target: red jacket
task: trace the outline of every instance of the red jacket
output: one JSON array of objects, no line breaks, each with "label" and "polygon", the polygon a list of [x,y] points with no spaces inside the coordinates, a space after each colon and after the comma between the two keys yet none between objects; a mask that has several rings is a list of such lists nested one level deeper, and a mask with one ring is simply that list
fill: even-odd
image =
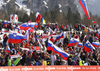
[{"label": "red jacket", "polygon": [[52,42],[54,42],[54,39],[52,38],[49,40]]}]

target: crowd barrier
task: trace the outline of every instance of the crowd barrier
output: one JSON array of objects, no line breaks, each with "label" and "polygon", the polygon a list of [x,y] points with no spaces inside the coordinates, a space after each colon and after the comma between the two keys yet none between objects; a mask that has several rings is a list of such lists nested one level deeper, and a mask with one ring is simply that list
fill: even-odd
[{"label": "crowd barrier", "polygon": [[11,67],[0,67],[0,71],[100,71],[100,66],[13,66]]}]

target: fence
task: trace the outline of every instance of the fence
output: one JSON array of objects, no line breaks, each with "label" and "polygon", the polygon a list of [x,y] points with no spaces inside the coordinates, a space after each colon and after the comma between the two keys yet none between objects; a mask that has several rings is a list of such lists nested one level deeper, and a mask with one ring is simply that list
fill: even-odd
[{"label": "fence", "polygon": [[0,67],[0,71],[100,71],[100,66],[13,66],[11,67]]}]

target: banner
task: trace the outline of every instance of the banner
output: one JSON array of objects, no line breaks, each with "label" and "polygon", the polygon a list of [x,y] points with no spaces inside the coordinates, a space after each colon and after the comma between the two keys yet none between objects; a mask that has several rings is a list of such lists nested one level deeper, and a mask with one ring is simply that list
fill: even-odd
[{"label": "banner", "polygon": [[16,54],[18,55],[10,55],[11,59],[21,57],[20,54]]},{"label": "banner", "polygon": [[62,66],[19,66],[5,67],[0,67],[0,71],[100,71],[100,66],[66,66],[60,65]]},{"label": "banner", "polygon": [[18,22],[18,15],[14,14],[11,14],[10,17],[10,21],[13,22]]}]

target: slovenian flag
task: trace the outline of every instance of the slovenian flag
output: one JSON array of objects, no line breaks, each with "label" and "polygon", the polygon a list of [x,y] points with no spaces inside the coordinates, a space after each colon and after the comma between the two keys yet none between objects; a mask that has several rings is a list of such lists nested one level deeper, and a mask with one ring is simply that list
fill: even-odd
[{"label": "slovenian flag", "polygon": [[92,42],[92,44],[93,46],[98,48],[99,46],[99,42]]},{"label": "slovenian flag", "polygon": [[95,40],[100,40],[96,37],[94,37]]},{"label": "slovenian flag", "polygon": [[37,28],[38,26],[38,25],[35,21],[34,23],[30,22],[32,23],[25,23],[19,26],[20,30],[28,30],[30,28],[34,29],[34,27]]},{"label": "slovenian flag", "polygon": [[88,41],[87,41],[84,46],[83,49],[87,52],[93,51],[93,49],[95,49],[93,45],[92,47],[92,44]]},{"label": "slovenian flag", "polygon": [[11,48],[7,47],[6,52],[9,53],[10,53],[10,49]]},{"label": "slovenian flag", "polygon": [[38,26],[38,25],[35,21],[34,23],[30,23],[32,30],[35,26],[36,29]]},{"label": "slovenian flag", "polygon": [[86,27],[84,25],[80,25],[82,26],[80,27],[84,29]]},{"label": "slovenian flag", "polygon": [[91,21],[95,24],[97,24],[96,21]]},{"label": "slovenian flag", "polygon": [[79,0],[79,2],[85,13],[88,19],[90,19],[89,13],[88,10],[86,3],[86,0]]},{"label": "slovenian flag", "polygon": [[5,21],[2,23],[9,25],[10,23],[6,21]]},{"label": "slovenian flag", "polygon": [[28,30],[30,27],[31,29],[31,27],[30,23],[25,23],[19,26],[20,30]]},{"label": "slovenian flag", "polygon": [[97,30],[96,35],[96,36],[99,40],[99,32]]},{"label": "slovenian flag", "polygon": [[82,43],[78,43],[78,45],[77,46],[82,48],[83,44],[82,46]]},{"label": "slovenian flag", "polygon": [[10,31],[9,34],[8,43],[20,43],[24,40],[27,40],[27,37],[23,35],[13,31]]},{"label": "slovenian flag", "polygon": [[42,17],[42,16],[38,11],[36,14],[36,23],[40,23],[40,21]]},{"label": "slovenian flag", "polygon": [[69,54],[62,50],[51,42],[49,39],[48,42],[47,49],[55,52],[56,53],[57,53],[61,56],[62,56],[64,60],[68,60],[67,59],[69,55]]},{"label": "slovenian flag", "polygon": [[68,47],[76,46],[79,42],[79,39],[71,38],[70,43],[69,41]]},{"label": "slovenian flag", "polygon": [[56,41],[62,39],[60,38],[64,38],[64,34],[62,33],[56,37]]}]

